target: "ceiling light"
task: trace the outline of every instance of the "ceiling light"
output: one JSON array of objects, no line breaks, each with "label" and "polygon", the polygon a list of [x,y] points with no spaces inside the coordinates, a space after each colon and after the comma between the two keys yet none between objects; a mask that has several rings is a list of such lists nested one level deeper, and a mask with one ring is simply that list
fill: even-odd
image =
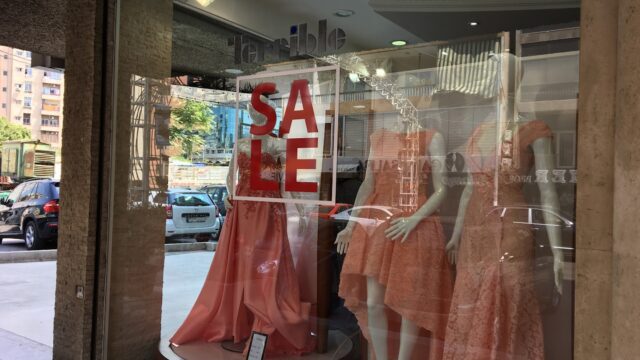
[{"label": "ceiling light", "polygon": [[376,76],[381,77],[387,76],[386,75],[386,71],[382,68],[377,68],[376,71]]},{"label": "ceiling light", "polygon": [[476,21],[471,21],[470,23],[469,21],[469,25],[473,27],[475,27],[479,25],[480,24]]},{"label": "ceiling light", "polygon": [[243,70],[230,68],[229,69],[225,69],[225,72],[230,73],[228,74],[238,75],[243,73]]},{"label": "ceiling light", "polygon": [[408,43],[404,40],[395,40],[391,42],[391,45],[396,46],[403,46],[407,44]]},{"label": "ceiling light", "polygon": [[347,9],[340,9],[334,12],[334,14],[335,16],[344,18],[349,17],[355,14],[355,11]]},{"label": "ceiling light", "polygon": [[210,4],[214,2],[214,0],[197,0],[198,4],[199,4],[204,7],[206,7],[210,5]]},{"label": "ceiling light", "polygon": [[357,73],[351,72],[348,76],[352,83],[358,83],[360,81],[359,77]]},{"label": "ceiling light", "polygon": [[360,109],[364,109],[367,107],[364,105],[355,105],[354,104],[353,109],[362,110]]}]

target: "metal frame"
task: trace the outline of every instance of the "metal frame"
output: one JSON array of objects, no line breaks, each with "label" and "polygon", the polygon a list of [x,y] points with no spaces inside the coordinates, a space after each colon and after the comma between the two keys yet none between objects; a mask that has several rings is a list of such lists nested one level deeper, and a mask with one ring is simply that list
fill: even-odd
[{"label": "metal frame", "polygon": [[[334,113],[331,123],[333,127],[333,135],[331,140],[332,152],[332,175],[331,200],[289,199],[291,198],[273,198],[246,196],[234,196],[234,200],[256,201],[278,203],[303,204],[316,205],[335,205],[336,198],[337,176],[337,147],[338,125],[339,112],[340,90],[340,67],[336,65],[304,69],[284,71],[269,73],[261,73],[253,75],[240,76],[236,78],[236,127],[234,143],[234,153],[238,152],[238,143],[240,130],[239,111],[239,97],[240,99],[239,87],[240,81],[244,81],[251,80],[312,73],[316,73],[324,71],[335,71],[336,80],[335,82]],[[238,169],[238,157],[234,155],[234,171],[232,172],[231,193],[235,195],[236,185],[236,169]]]}]

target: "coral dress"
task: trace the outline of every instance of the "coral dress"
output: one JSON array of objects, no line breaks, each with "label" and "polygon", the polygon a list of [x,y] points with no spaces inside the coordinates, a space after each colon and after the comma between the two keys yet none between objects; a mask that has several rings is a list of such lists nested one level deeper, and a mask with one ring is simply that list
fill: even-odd
[{"label": "coral dress", "polygon": [[[235,201],[225,221],[211,267],[200,294],[185,321],[170,340],[175,346],[194,341],[218,342],[232,339],[237,343],[249,338],[252,331],[269,334],[266,355],[291,354],[298,355],[310,351],[313,347],[309,324],[310,304],[301,302],[296,274],[287,236],[285,204],[251,201]],[[238,166],[240,175],[236,194],[245,196],[280,197],[280,192],[257,191],[249,189],[250,159],[247,154],[239,153]],[[261,177],[274,179],[278,177],[279,165],[269,154],[263,154]]]},{"label": "coral dress", "polygon": [[[389,343],[390,359],[397,356],[397,341],[399,329],[399,315],[412,321],[422,328],[422,337],[414,351],[416,359],[425,359],[425,351],[431,351],[433,359],[440,358],[452,291],[452,280],[449,263],[445,254],[445,241],[441,224],[437,215],[431,215],[418,224],[403,243],[386,239],[384,232],[390,225],[389,220],[380,215],[382,207],[397,216],[408,216],[412,214],[399,212],[397,199],[400,189],[397,181],[401,175],[398,163],[400,151],[408,144],[404,134],[380,129],[371,135],[371,152],[368,165],[374,176],[374,189],[358,214],[357,218],[374,219],[378,221],[358,222],[353,231],[342,269],[339,293],[345,300],[345,304],[356,316],[364,336],[369,339],[367,324],[367,295],[366,278],[370,276],[386,287],[384,302],[387,307],[390,321]],[[418,180],[417,209],[427,202],[431,168],[428,150],[434,131],[424,130],[419,132]]]},{"label": "coral dress", "polygon": [[467,150],[467,162],[474,181],[473,191],[467,206],[458,256],[457,274],[447,330],[444,358],[450,360],[520,359],[527,360],[540,360],[544,358],[542,324],[533,280],[534,238],[528,224],[526,205],[521,182],[513,180],[529,174],[533,163],[533,153],[529,145],[541,137],[551,137],[551,130],[541,121],[532,121],[521,125],[517,129],[515,154],[519,155],[511,166],[500,168],[498,183],[498,207],[493,206],[494,197],[496,160],[495,153],[481,152],[479,142],[481,138],[487,139],[486,130],[495,135],[495,124],[487,124],[479,126],[469,140]]}]

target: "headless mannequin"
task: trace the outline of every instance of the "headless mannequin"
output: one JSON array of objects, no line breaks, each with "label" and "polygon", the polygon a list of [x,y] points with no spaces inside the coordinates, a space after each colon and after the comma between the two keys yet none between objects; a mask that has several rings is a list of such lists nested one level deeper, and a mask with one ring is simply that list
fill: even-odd
[{"label": "headless mannequin", "polygon": [[[471,173],[467,170],[468,176],[466,185],[461,196],[455,226],[451,238],[446,247],[447,253],[451,264],[455,265],[457,260],[457,251],[459,247],[467,206],[473,190],[473,181]],[[563,256],[559,248],[561,245],[561,234],[559,226],[546,226],[549,240],[554,261],[554,276],[555,286],[558,292],[562,295],[563,265]],[[555,158],[551,139],[547,137],[543,137],[534,141],[531,146],[533,152],[536,171],[546,171],[550,172],[553,168]],[[550,181],[548,182],[538,182],[538,186],[541,196],[541,206],[557,213],[559,208],[559,200],[554,183]],[[482,134],[478,142],[484,144],[491,141],[495,141],[496,137],[494,132],[489,131]],[[554,224],[558,221],[550,212],[543,212],[545,223],[550,224]],[[513,126],[514,133],[517,128],[525,124],[527,120],[515,122]],[[483,153],[482,156],[486,156],[489,154]]]},{"label": "headless mannequin", "polygon": [[[399,241],[403,243],[420,222],[435,212],[440,206],[446,196],[446,172],[444,164],[446,153],[444,139],[439,133],[435,133],[429,145],[429,151],[431,162],[434,192],[424,204],[413,214],[409,216],[395,219],[391,221],[391,226],[385,231],[385,235],[389,241]],[[384,301],[386,288],[374,278],[367,277],[367,286],[368,328],[376,360],[388,360],[388,323]],[[400,345],[397,359],[401,360],[410,358],[418,337],[419,327],[409,319],[402,317],[400,336]],[[367,167],[364,180],[358,192],[354,207],[362,206],[371,194],[374,188],[374,178],[371,167]],[[356,222],[349,222],[345,229],[338,234],[335,242],[339,254],[346,254],[349,243]],[[407,133],[407,127],[397,123],[393,131]],[[352,216],[357,217],[357,212],[353,211]]]}]

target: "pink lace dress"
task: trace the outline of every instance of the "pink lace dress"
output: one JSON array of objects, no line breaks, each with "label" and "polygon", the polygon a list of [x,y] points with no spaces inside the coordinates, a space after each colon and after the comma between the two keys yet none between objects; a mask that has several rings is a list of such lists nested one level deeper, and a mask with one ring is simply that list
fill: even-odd
[{"label": "pink lace dress", "polygon": [[[175,345],[179,345],[199,340],[218,342],[225,340],[243,341],[249,338],[252,331],[269,334],[266,355],[283,354],[299,355],[311,351],[314,345],[309,326],[310,304],[301,302],[298,283],[287,236],[286,211],[283,204],[251,201],[235,201],[231,210],[227,215],[211,267],[200,294],[188,316],[170,341]],[[255,191],[249,188],[250,157],[239,152],[238,165],[240,175],[236,194],[245,196],[280,197],[280,192]],[[262,160],[261,177],[277,179],[280,169],[278,163],[269,154],[264,154]]]},{"label": "pink lace dress", "polygon": [[538,138],[551,136],[551,130],[541,121],[532,121],[519,126],[517,131],[519,162],[499,171],[498,180],[499,207],[493,207],[495,183],[495,153],[482,155],[478,143],[486,131],[495,131],[495,124],[481,125],[474,133],[468,143],[467,159],[474,183],[473,192],[467,206],[463,231],[459,248],[456,280],[445,340],[444,360],[477,360],[502,359],[543,360],[544,354],[542,324],[533,281],[534,239],[528,224],[526,212],[510,211],[509,206],[526,205],[521,182],[513,181],[517,177],[529,174],[534,160],[530,145]]}]

